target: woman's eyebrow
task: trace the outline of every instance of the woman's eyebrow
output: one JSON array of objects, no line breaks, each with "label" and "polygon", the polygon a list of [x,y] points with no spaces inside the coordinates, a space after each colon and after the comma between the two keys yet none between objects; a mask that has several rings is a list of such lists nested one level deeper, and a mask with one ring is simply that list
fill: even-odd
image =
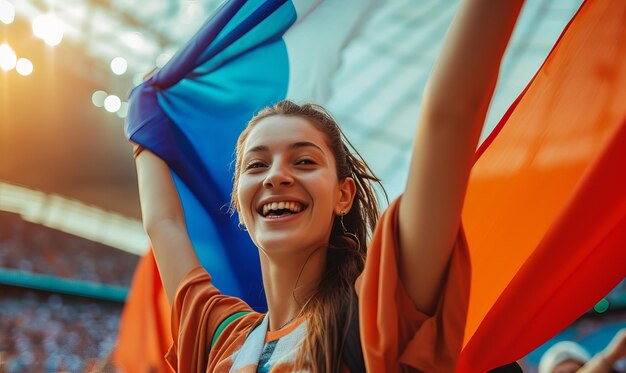
[{"label": "woman's eyebrow", "polygon": [[[306,141],[302,141],[300,142],[296,142],[289,145],[288,149],[291,150],[299,148],[308,147],[312,147],[316,148],[321,152],[325,155],[325,153],[321,147],[311,142]],[[251,148],[247,150],[246,154],[252,153],[255,152],[265,152],[269,151],[269,147],[265,145],[259,145]]]},{"label": "woman's eyebrow", "polygon": [[289,149],[294,149],[306,147],[312,147],[317,148],[322,154],[326,154],[325,153],[321,147],[311,142],[305,141],[301,141],[303,142],[298,142],[294,143],[289,146]]}]

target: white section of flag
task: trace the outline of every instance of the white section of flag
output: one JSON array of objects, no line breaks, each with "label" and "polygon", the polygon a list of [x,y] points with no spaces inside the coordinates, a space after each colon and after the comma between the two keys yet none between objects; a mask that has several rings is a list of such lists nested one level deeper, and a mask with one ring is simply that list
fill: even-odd
[{"label": "white section of flag", "polygon": [[287,98],[299,102],[325,102],[329,98],[332,76],[339,69],[342,51],[357,33],[365,18],[375,9],[380,0],[292,0],[298,16],[296,23],[286,32],[283,38],[287,47],[289,62],[289,82],[287,94]]}]

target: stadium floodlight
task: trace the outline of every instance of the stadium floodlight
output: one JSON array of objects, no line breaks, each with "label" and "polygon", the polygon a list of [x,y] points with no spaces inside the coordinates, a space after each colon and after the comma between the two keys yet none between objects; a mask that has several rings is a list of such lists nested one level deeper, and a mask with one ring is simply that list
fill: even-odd
[{"label": "stadium floodlight", "polygon": [[130,105],[126,102],[122,102],[121,105],[120,109],[116,112],[117,116],[123,119],[126,118],[128,111],[128,105]]},{"label": "stadium floodlight", "polygon": [[141,72],[139,73],[135,73],[133,76],[133,86],[136,86],[142,83],[146,74]]},{"label": "stadium floodlight", "polygon": [[127,46],[134,50],[142,50],[146,48],[147,43],[142,33],[135,31],[127,32],[120,35],[120,39],[125,42]]},{"label": "stadium floodlight", "polygon": [[6,0],[0,0],[0,22],[4,23],[5,24],[10,24],[14,21],[15,17],[15,9],[14,5],[10,2]]},{"label": "stadium floodlight", "polygon": [[174,53],[173,51],[167,51],[169,52],[164,52],[158,55],[155,62],[157,67],[161,68],[173,57]]},{"label": "stadium floodlight", "polygon": [[0,44],[0,68],[3,70],[8,71],[14,68],[16,64],[17,60],[16,54],[13,50],[9,45],[4,43],[5,44]]},{"label": "stadium floodlight", "polygon": [[50,46],[57,46],[62,40],[64,32],[64,27],[62,22],[55,16],[51,14],[39,15],[33,20],[33,24],[32,26],[34,35],[42,40]]},{"label": "stadium floodlight", "polygon": [[29,59],[25,58],[19,58],[16,63],[15,67],[17,72],[22,76],[26,76],[30,75],[33,71],[33,64]]},{"label": "stadium floodlight", "polygon": [[108,95],[105,91],[100,90],[96,91],[92,94],[92,103],[97,107],[103,107],[104,105],[105,99],[106,99]]},{"label": "stadium floodlight", "polygon": [[183,4],[183,12],[182,10],[183,17],[183,22],[190,23],[200,18],[204,18],[204,14],[205,10],[198,2],[194,1],[188,1]]},{"label": "stadium floodlight", "polygon": [[125,59],[121,57],[114,57],[110,64],[110,67],[114,74],[119,75],[120,75],[124,74],[127,70],[128,65],[126,59]]},{"label": "stadium floodlight", "polygon": [[119,97],[115,95],[109,95],[104,101],[104,108],[109,112],[114,113],[118,111],[121,107],[121,101]]}]

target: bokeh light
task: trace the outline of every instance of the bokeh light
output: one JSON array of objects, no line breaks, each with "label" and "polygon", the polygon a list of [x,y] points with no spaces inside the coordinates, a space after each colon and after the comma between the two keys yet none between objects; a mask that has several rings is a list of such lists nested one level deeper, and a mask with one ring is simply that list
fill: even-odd
[{"label": "bokeh light", "polygon": [[16,63],[15,67],[17,72],[21,75],[26,76],[30,75],[33,71],[33,65],[31,61],[29,59],[25,58],[19,58]]},{"label": "bokeh light", "polygon": [[196,1],[187,1],[183,3],[182,10],[183,18],[183,22],[190,22],[195,20],[199,18],[204,18],[204,8]]},{"label": "bokeh light", "polygon": [[16,64],[17,58],[15,53],[11,47],[7,44],[0,44],[0,68],[6,71],[8,71],[14,68]]},{"label": "bokeh light", "polygon": [[127,62],[124,58],[120,57],[116,57],[110,62],[110,67],[114,74],[118,75],[122,75],[123,74],[127,71],[127,66],[128,68]]},{"label": "bokeh light", "polygon": [[100,90],[96,91],[92,94],[92,103],[97,107],[103,107],[104,105],[105,99],[106,99],[108,95],[105,91]]},{"label": "bokeh light", "polygon": [[10,24],[14,21],[15,17],[15,8],[13,4],[6,0],[0,0],[0,22],[4,23],[5,24]]},{"label": "bokeh light", "polygon": [[123,118],[121,119],[126,118],[128,111],[128,103],[126,102],[122,102],[121,105],[120,109],[116,113],[118,117]]},{"label": "bokeh light", "polygon": [[47,44],[51,46],[55,46],[59,44],[62,40],[64,32],[64,28],[62,22],[52,14],[47,14],[45,15],[41,15],[35,18],[33,22],[33,32],[35,36],[43,40]]},{"label": "bokeh light", "polygon": [[134,31],[132,32],[127,32],[121,35],[120,37],[130,48],[135,49],[142,50],[140,49],[145,48],[146,42],[144,39],[142,32]]},{"label": "bokeh light", "polygon": [[114,113],[121,109],[121,101],[119,97],[115,95],[109,95],[104,101],[104,108],[109,112]]},{"label": "bokeh light", "polygon": [[175,52],[164,52],[160,54],[157,57],[155,62],[157,67],[161,68],[173,57],[174,53]]},{"label": "bokeh light", "polygon": [[133,81],[132,79],[133,85],[134,86],[136,86],[142,83],[144,80],[145,73],[137,73],[133,75]]},{"label": "bokeh light", "polygon": [[603,313],[607,311],[609,307],[609,303],[608,300],[604,299],[602,299],[594,306],[594,310],[598,313]]}]

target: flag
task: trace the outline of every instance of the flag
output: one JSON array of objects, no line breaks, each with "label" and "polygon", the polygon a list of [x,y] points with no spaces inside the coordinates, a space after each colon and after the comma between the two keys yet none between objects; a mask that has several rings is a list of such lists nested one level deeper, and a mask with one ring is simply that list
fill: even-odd
[{"label": "flag", "polygon": [[[237,228],[238,218],[230,216],[228,212],[232,182],[234,151],[238,136],[252,116],[261,109],[284,99],[299,101],[322,102],[329,96],[331,77],[340,64],[340,53],[375,4],[375,0],[341,0],[333,1],[311,0],[232,0],[225,3],[185,46],[161,69],[131,92],[129,110],[125,130],[130,139],[152,151],[168,164],[183,207],[189,235],[201,264],[212,276],[217,287],[225,294],[239,297],[258,310],[266,309],[257,250],[246,233]],[[132,363],[153,342],[145,328],[135,328],[133,319],[141,317],[141,308],[135,312],[125,311],[114,357],[115,362],[126,371],[143,371]],[[143,291],[133,286],[127,308],[134,307],[133,298],[142,296],[149,307],[142,312],[158,315],[140,323],[151,322],[154,328],[162,328],[162,321],[168,314],[151,283],[146,287],[144,282]],[[144,277],[146,268],[156,278],[152,258],[143,259],[149,263],[139,267],[137,276]],[[149,349],[165,351],[159,343]]]},{"label": "flag", "polygon": [[585,2],[563,33],[537,74],[514,103],[491,135],[481,146],[470,179],[463,215],[472,264],[472,280],[464,349],[460,361],[459,372],[483,372],[521,358],[581,316],[626,276],[626,26],[626,2],[619,0],[595,0]]}]

